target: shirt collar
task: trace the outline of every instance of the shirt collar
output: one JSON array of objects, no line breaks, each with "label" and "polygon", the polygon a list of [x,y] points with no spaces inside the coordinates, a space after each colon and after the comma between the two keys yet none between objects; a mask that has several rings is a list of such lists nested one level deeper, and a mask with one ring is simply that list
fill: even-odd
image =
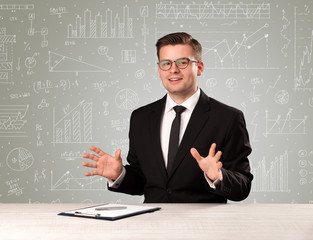
[{"label": "shirt collar", "polygon": [[[180,105],[180,106],[184,106],[187,109],[192,112],[196,105],[200,97],[200,88],[198,88],[198,89],[193,95]],[[166,113],[172,110],[174,106],[178,105],[179,104],[175,103],[173,99],[167,94],[165,110],[165,114]]]}]

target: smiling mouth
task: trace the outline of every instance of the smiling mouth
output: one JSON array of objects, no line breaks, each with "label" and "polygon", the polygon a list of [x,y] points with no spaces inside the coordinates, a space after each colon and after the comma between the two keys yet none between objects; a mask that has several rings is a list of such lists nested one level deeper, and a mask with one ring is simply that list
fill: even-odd
[{"label": "smiling mouth", "polygon": [[180,77],[176,77],[178,78],[169,78],[170,81],[178,81],[183,79]]}]

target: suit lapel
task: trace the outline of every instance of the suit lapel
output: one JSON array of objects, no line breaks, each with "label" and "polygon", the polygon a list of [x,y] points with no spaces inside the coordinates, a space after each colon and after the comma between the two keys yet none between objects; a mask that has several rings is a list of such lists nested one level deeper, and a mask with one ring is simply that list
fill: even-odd
[{"label": "suit lapel", "polygon": [[166,96],[160,100],[158,105],[152,110],[150,121],[151,125],[150,130],[151,128],[152,144],[152,150],[154,154],[155,152],[155,158],[158,163],[158,165],[163,176],[165,179],[167,176],[167,172],[165,167],[163,155],[161,146],[160,133],[161,120],[162,118],[163,112],[165,108]]},{"label": "suit lapel", "polygon": [[170,177],[179,165],[191,148],[198,135],[200,134],[201,130],[207,121],[209,117],[209,111],[210,107],[209,102],[209,97],[204,93],[203,93],[201,89],[201,92],[199,100],[191,116],[183,137],[176,156],[174,162],[172,170],[169,174],[169,178]]}]

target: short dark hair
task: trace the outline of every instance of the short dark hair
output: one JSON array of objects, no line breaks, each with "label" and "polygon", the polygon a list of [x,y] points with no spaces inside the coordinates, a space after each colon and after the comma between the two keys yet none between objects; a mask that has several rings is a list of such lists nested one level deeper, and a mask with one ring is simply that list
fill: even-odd
[{"label": "short dark hair", "polygon": [[200,43],[190,35],[188,33],[182,32],[175,32],[177,33],[172,33],[164,36],[158,40],[156,44],[158,60],[159,58],[159,53],[161,48],[165,46],[169,45],[186,44],[191,46],[193,50],[196,60],[197,60],[201,61],[202,51],[202,47]]}]

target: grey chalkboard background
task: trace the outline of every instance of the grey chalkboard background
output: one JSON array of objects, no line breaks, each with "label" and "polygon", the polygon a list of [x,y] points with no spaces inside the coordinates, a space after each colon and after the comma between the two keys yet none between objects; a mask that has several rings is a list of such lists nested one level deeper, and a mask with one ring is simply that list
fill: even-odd
[{"label": "grey chalkboard background", "polygon": [[165,93],[157,72],[155,43],[158,38],[170,32],[187,31],[202,43],[205,70],[199,81],[200,87],[210,96],[242,110],[245,115],[253,151],[250,158],[253,173],[255,177],[250,196],[243,202],[312,203],[313,175],[313,55],[313,6],[310,1],[251,1],[247,2],[231,1],[108,1],[73,1],[10,1],[1,0],[0,5],[0,184],[0,202],[42,203],[71,202],[114,202],[141,203],[144,198],[109,192],[106,188],[106,179],[99,177],[85,177],[81,156],[91,144],[100,147],[111,155],[120,147],[124,163],[127,154],[129,121],[131,112],[135,109],[162,97]]}]

